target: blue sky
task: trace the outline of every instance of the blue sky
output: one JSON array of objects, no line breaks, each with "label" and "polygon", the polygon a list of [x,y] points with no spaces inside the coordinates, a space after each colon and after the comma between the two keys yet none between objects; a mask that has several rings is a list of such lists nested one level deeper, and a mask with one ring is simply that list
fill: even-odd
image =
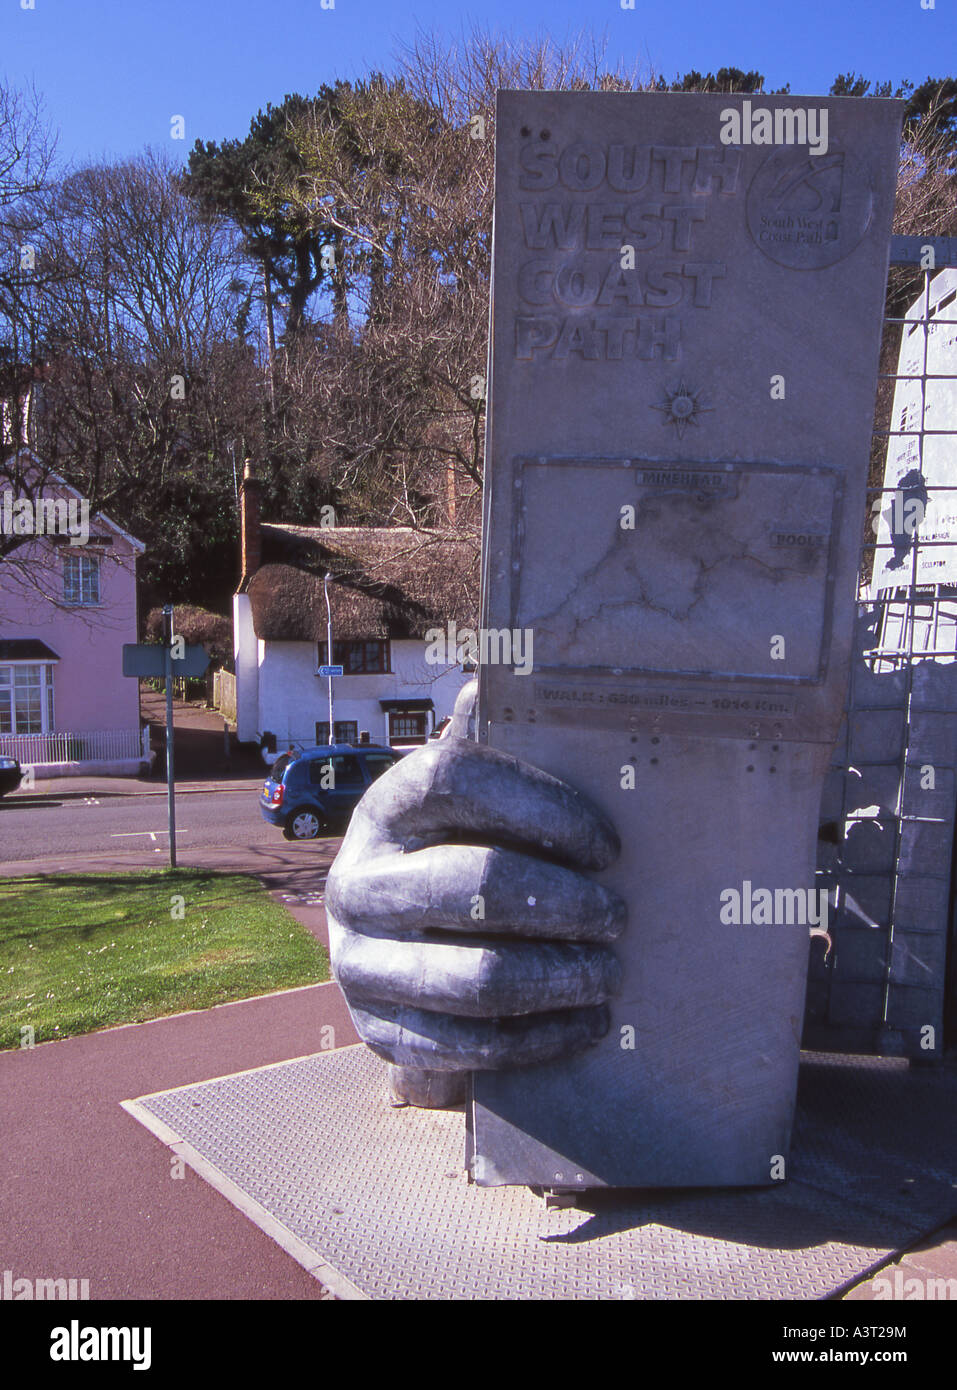
[{"label": "blue sky", "polygon": [[0,0],[0,74],[19,87],[33,81],[60,136],[59,157],[76,161],[135,153],[145,146],[163,147],[170,139],[170,117],[184,116],[187,136],[173,151],[186,153],[195,140],[245,135],[255,110],[295,89],[307,95],[324,82],[392,68],[397,44],[420,27],[453,35],[475,23],[519,36],[547,33],[560,41],[587,28],[607,37],[609,59],[637,60],[667,75],[732,65],[764,72],[769,89],[790,82],[793,93],[825,93],[837,72],[853,70],[879,80],[951,75],[957,68],[957,5],[954,0],[934,0],[935,9],[922,10],[920,0],[803,0],[788,5],[769,0],[637,0],[634,10],[623,11],[618,0],[334,0],[334,9],[321,9],[320,0],[32,0]]}]

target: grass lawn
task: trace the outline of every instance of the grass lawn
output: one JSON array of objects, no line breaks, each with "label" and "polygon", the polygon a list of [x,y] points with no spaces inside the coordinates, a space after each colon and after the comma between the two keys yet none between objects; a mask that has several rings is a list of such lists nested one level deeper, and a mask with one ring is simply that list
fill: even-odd
[{"label": "grass lawn", "polygon": [[36,1044],[117,1024],[132,1023],[280,989],[322,981],[330,978],[327,950],[250,876],[186,869],[111,874],[59,874],[9,879],[0,884],[0,1050],[21,1045],[21,1027],[32,1025]]}]

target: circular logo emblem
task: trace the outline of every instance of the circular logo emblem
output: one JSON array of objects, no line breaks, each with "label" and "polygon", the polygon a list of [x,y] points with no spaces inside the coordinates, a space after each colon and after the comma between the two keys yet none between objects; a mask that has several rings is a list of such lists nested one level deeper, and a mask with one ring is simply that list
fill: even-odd
[{"label": "circular logo emblem", "polygon": [[786,267],[802,270],[824,269],[844,259],[859,245],[869,226],[873,210],[873,194],[866,171],[847,151],[832,147],[826,154],[812,155],[804,148],[779,149],[758,169],[747,194],[747,218],[749,229],[758,247],[770,259]]}]

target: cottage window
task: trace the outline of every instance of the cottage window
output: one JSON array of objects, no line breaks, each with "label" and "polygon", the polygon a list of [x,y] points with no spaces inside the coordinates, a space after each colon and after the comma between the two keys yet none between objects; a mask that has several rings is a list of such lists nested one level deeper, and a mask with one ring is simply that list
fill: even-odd
[{"label": "cottage window", "polygon": [[99,568],[99,558],[95,556],[67,554],[64,558],[64,602],[73,605],[97,605],[100,601]]},{"label": "cottage window", "polygon": [[419,713],[410,712],[396,713],[389,714],[389,724],[390,744],[398,742],[419,744],[427,742],[427,716],[425,712]]},{"label": "cottage window", "polygon": [[387,674],[390,670],[388,641],[374,640],[353,641],[341,640],[333,640],[333,661],[329,663],[326,656],[327,645],[324,641],[318,644],[318,665],[343,665],[344,674]]},{"label": "cottage window", "polygon": [[[358,725],[356,721],[337,721],[335,723],[335,743],[355,745],[358,741]],[[315,724],[317,745],[327,745],[329,741],[329,726],[328,721],[320,721]]]},{"label": "cottage window", "polygon": [[53,732],[54,726],[53,697],[53,667],[49,664],[0,665],[0,734],[41,734]]}]

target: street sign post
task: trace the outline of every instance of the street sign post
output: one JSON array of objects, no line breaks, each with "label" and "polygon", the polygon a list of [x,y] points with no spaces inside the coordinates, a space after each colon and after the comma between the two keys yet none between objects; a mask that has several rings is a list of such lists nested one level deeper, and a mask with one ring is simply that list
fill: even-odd
[{"label": "street sign post", "polygon": [[173,607],[167,604],[163,609],[164,629],[164,644],[124,644],[122,651],[122,672],[125,677],[162,677],[165,681],[166,703],[166,752],[169,854],[170,866],[176,868],[174,781],[174,734],[172,682],[174,678],[198,678],[205,674],[210,658],[203,645],[187,645],[182,638],[173,635]]},{"label": "street sign post", "polygon": [[[327,676],[328,706],[328,742],[330,746],[335,743],[334,716],[333,678],[343,673],[343,667],[329,664],[320,668],[320,676]],[[328,572],[324,578],[324,595],[327,612],[327,631],[326,654],[330,663],[334,654],[332,616],[329,588],[331,576]]]},{"label": "street sign post", "polygon": [[166,711],[166,743],[169,859],[171,869],[176,867],[175,815],[174,784],[174,728],[172,682],[173,609],[171,605],[166,605],[163,610]]},{"label": "street sign post", "polygon": [[[130,677],[145,677],[164,678],[166,673],[166,656],[169,649],[164,644],[123,644],[122,675]],[[180,643],[178,649],[184,654],[180,657],[171,655],[171,673],[174,678],[198,678],[204,675],[211,659],[203,646]]]}]

